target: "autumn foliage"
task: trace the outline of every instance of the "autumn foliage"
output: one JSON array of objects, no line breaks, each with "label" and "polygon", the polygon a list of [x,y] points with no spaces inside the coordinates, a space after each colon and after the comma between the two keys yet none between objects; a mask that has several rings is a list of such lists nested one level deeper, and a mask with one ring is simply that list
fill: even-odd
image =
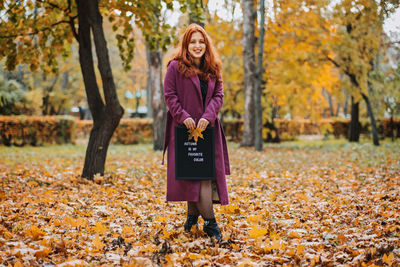
[{"label": "autumn foliage", "polygon": [[[114,138],[110,141],[115,144],[130,144],[147,143],[151,142],[153,133],[152,128],[152,119],[142,119],[136,118],[134,119],[122,119],[113,136]],[[77,139],[86,139],[89,135],[93,125],[93,122],[89,120],[76,120],[76,135]]]},{"label": "autumn foliage", "polygon": [[68,116],[0,116],[0,143],[6,145],[14,145],[19,146],[30,145],[57,144],[73,142],[74,140],[74,128],[75,122],[73,118]]},{"label": "autumn foliage", "polygon": [[[8,146],[13,145],[18,146],[31,145],[35,146],[49,144],[74,143],[78,141],[87,140],[93,125],[93,122],[89,120],[77,120],[67,116],[0,116],[0,128],[1,132],[0,139],[1,143]],[[275,119],[275,123],[276,129],[263,128],[263,138],[266,139],[270,135],[274,138],[277,134],[280,140],[284,141],[296,139],[300,135],[321,135],[326,137],[333,136],[336,138],[344,138],[348,135],[349,119],[322,119],[315,121],[301,119],[295,120]],[[131,119],[122,119],[114,134],[111,142],[114,144],[129,144],[150,143],[151,141],[153,132],[151,119],[129,118]],[[239,142],[242,136],[243,130],[243,119],[227,119],[223,122],[225,134],[230,141]],[[400,136],[400,119],[384,119],[377,122],[380,136],[399,138]],[[361,120],[361,132],[366,135],[370,132],[369,121]]]}]

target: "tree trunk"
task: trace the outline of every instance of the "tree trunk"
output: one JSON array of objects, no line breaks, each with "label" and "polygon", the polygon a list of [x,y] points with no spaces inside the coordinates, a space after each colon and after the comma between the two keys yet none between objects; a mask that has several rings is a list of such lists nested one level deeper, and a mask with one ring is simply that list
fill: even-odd
[{"label": "tree trunk", "polygon": [[347,93],[343,91],[343,92],[345,95],[345,101],[343,109],[344,116],[347,117],[348,111],[348,105],[349,95]]},{"label": "tree trunk", "polygon": [[149,58],[150,56],[150,72],[149,74],[152,99],[153,119],[153,147],[154,151],[163,149],[164,134],[165,129],[166,107],[164,101],[162,81],[162,60],[161,51],[158,50],[154,51],[150,51]]},{"label": "tree trunk", "polygon": [[255,27],[254,23],[255,21],[256,13],[254,9],[254,0],[242,0],[243,10],[243,45],[244,67],[244,79],[245,95],[244,118],[244,128],[241,146],[254,146],[254,131],[255,127],[254,118],[254,98],[255,84],[254,82],[256,73],[255,70],[255,54],[254,50],[255,42]]},{"label": "tree trunk", "polygon": [[376,126],[376,122],[374,116],[371,103],[368,96],[363,93],[362,92],[362,96],[366,103],[369,116],[370,116],[371,123],[372,133],[373,144],[376,146],[379,146],[379,140]]},{"label": "tree trunk", "polygon": [[153,114],[152,99],[152,95],[151,78],[151,74],[150,76],[151,68],[150,55],[150,51],[147,44],[146,45],[146,58],[148,66],[148,70],[147,87],[147,117],[149,118],[153,118]]},{"label": "tree trunk", "polygon": [[70,87],[69,80],[69,71],[65,71],[64,73],[63,71],[61,88],[63,91],[69,88]]},{"label": "tree trunk", "polygon": [[334,116],[337,117],[338,117],[340,111],[341,105],[340,103],[337,103],[337,106],[336,111]]},{"label": "tree trunk", "polygon": [[[78,8],[79,32],[78,30],[79,53],[79,58],[87,97],[90,110],[93,117],[93,127],[90,133],[89,141],[86,152],[85,161],[82,173],[82,178],[92,179],[95,174],[104,175],[104,169],[109,142],[122,116],[124,111],[119,102],[117,95],[110,64],[108,54],[102,23],[102,18],[98,8],[98,4],[97,0],[86,1],[76,0]],[[90,32],[92,28],[98,62],[98,66],[102,80],[105,100],[105,105],[101,97],[95,75],[93,60],[91,35]]]},{"label": "tree trunk", "polygon": [[391,108],[390,123],[390,134],[392,142],[394,142],[395,138],[394,137],[394,124],[393,115],[393,111]]},{"label": "tree trunk", "polygon": [[359,115],[359,102],[355,103],[354,102],[354,97],[351,97],[351,118],[349,130],[348,140],[351,142],[357,142],[359,141],[361,126],[360,128]]},{"label": "tree trunk", "polygon": [[334,115],[334,110],[333,106],[332,95],[327,91],[326,90],[328,97],[329,109],[330,113],[330,117],[333,117]]},{"label": "tree trunk", "polygon": [[258,46],[257,67],[257,73],[255,83],[254,103],[255,107],[254,120],[255,127],[254,132],[255,138],[254,142],[255,150],[259,151],[263,151],[263,127],[262,112],[263,114],[261,98],[262,94],[262,85],[263,63],[264,39],[265,29],[264,25],[265,21],[265,0],[260,0],[260,34]]}]

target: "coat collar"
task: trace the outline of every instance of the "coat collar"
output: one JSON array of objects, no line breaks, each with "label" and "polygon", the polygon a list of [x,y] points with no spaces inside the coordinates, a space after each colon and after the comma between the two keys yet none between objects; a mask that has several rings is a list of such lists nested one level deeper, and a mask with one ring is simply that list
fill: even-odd
[{"label": "coat collar", "polygon": [[[208,102],[213,93],[215,88],[214,89],[216,79],[215,78],[211,78],[208,82],[208,88],[206,96],[206,103]],[[200,81],[198,75],[194,75],[190,77],[191,80],[195,86],[199,96],[202,101],[202,96],[200,86]]]}]

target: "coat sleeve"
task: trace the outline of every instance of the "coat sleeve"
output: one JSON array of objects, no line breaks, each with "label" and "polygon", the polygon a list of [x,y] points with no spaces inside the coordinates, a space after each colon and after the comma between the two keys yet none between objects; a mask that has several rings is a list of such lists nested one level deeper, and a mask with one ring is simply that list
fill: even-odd
[{"label": "coat sleeve", "polygon": [[184,120],[190,116],[187,111],[184,110],[178,98],[177,92],[176,75],[177,75],[176,62],[171,62],[167,70],[164,80],[164,99],[167,106],[171,114],[175,121],[176,121],[180,124],[182,124]]},{"label": "coat sleeve", "polygon": [[212,97],[209,103],[205,109],[205,111],[202,116],[202,118],[204,118],[211,122],[215,121],[222,106],[224,93],[223,92],[223,87],[222,82],[217,82],[217,84]]}]

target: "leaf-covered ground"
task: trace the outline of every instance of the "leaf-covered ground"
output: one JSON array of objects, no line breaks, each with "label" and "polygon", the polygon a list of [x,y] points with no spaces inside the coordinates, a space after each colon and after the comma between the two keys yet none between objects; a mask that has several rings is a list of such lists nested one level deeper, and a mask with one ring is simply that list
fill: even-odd
[{"label": "leaf-covered ground", "polygon": [[110,146],[105,177],[96,177],[94,182],[79,179],[85,151],[84,145],[16,148],[0,147],[0,265],[11,266],[45,265],[72,266],[122,265],[127,266],[222,266],[239,265],[244,266],[303,265],[400,266],[400,144],[388,142],[377,148],[367,144],[348,144],[344,142],[329,144],[319,143],[269,145],[262,153],[233,144],[229,145],[232,175],[227,177],[231,204],[227,206],[215,206],[217,219],[223,232],[223,243],[216,244],[200,230],[188,234],[183,231],[185,216],[185,203],[165,203],[166,166],[160,166],[161,152],[151,152],[151,145],[127,146]]}]

